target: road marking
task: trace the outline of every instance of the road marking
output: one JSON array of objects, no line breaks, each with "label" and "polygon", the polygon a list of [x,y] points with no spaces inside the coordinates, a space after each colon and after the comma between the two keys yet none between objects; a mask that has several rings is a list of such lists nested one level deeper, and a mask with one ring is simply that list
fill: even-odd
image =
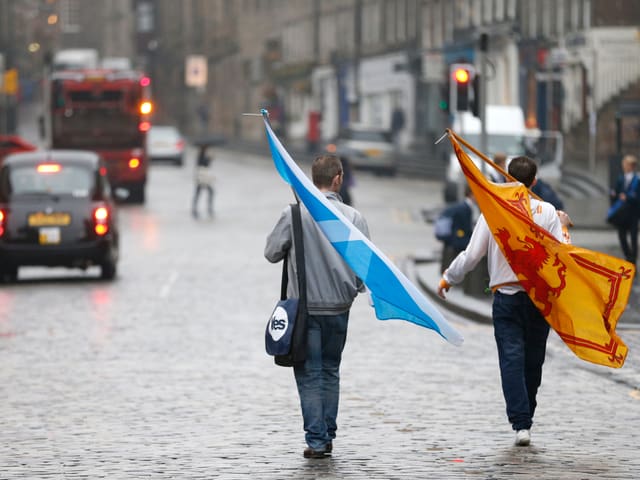
[{"label": "road marking", "polygon": [[179,276],[179,274],[177,271],[173,271],[169,276],[169,277],[165,283],[162,287],[159,294],[160,298],[166,298],[169,294],[172,288]]}]

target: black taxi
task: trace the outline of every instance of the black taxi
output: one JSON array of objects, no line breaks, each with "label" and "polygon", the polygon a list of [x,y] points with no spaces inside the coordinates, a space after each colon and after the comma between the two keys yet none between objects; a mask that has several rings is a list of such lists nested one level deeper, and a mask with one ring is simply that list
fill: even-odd
[{"label": "black taxi", "polygon": [[20,266],[49,266],[86,269],[91,266],[99,266],[102,278],[110,280],[115,277],[119,253],[119,236],[116,207],[108,180],[106,168],[97,154],[89,151],[44,150],[12,154],[6,157],[0,170],[0,281],[16,281]]}]

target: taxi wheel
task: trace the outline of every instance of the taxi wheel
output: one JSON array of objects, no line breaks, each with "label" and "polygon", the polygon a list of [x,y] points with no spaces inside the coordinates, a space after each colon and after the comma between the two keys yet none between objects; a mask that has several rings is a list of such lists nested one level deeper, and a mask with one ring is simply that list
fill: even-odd
[{"label": "taxi wheel", "polygon": [[117,270],[115,262],[111,261],[107,261],[101,265],[101,278],[107,280],[112,280],[115,278]]},{"label": "taxi wheel", "polygon": [[0,282],[7,283],[12,283],[17,281],[18,273],[18,266],[9,266],[7,267],[2,267],[0,270]]}]

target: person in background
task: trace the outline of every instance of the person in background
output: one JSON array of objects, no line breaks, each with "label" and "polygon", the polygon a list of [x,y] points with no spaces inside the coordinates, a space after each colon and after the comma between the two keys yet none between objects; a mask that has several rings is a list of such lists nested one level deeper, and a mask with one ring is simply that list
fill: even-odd
[{"label": "person in background", "polygon": [[637,167],[638,159],[633,155],[625,155],[622,160],[622,172],[618,177],[614,189],[611,190],[610,195],[611,205],[619,199],[623,201],[631,204],[630,214],[627,222],[617,228],[620,245],[626,260],[635,265],[637,261],[638,247],[638,223],[640,215],[640,178],[637,173]]},{"label": "person in background", "polygon": [[540,197],[543,201],[551,203],[557,210],[564,210],[564,204],[562,200],[551,186],[551,185],[539,178],[536,178],[536,180],[531,188],[531,191]]},{"label": "person in background", "polygon": [[[436,236],[443,244],[441,263],[441,271],[442,273],[445,269],[458,254],[466,248],[471,237],[473,226],[474,211],[476,208],[472,191],[467,185],[465,188],[465,199],[446,208],[440,215],[436,221],[435,229]],[[439,225],[443,225],[444,231],[439,232]]]},{"label": "person in background", "polygon": [[398,105],[393,108],[390,125],[391,136],[394,144],[397,148],[399,145],[399,141],[400,133],[405,125],[405,114],[403,109]]},{"label": "person in background", "polygon": [[[438,295],[444,299],[445,293],[453,285],[461,283],[467,273],[472,270],[486,254],[490,279],[489,285],[494,294],[492,310],[494,332],[497,348],[502,387],[508,419],[516,433],[515,445],[526,446],[530,444],[530,432],[537,403],[536,399],[542,376],[542,368],[545,358],[549,325],[518,280],[493,236],[483,214],[476,224],[467,248],[457,256],[444,272],[437,288]],[[530,197],[530,204],[533,221],[548,231],[559,241],[563,241],[562,225],[568,216],[560,216],[552,204]],[[537,163],[529,157],[521,156],[511,160],[508,173],[529,188],[536,179]]]},{"label": "person in background", "polygon": [[[507,167],[506,166],[506,162],[507,158],[504,153],[498,152],[493,156],[493,162],[503,170],[506,171]],[[489,175],[491,181],[495,183],[505,183],[506,179],[498,170],[492,169]]]},{"label": "person in background", "polygon": [[351,194],[351,189],[355,183],[354,179],[353,172],[350,162],[346,156],[340,156],[340,160],[342,164],[343,172],[343,180],[341,188],[339,192],[343,202],[347,205],[353,206],[353,200]]},{"label": "person in background", "polygon": [[[364,285],[325,236],[306,208],[302,204],[301,212],[306,274],[308,313],[307,358],[305,363],[293,367],[302,413],[307,446],[302,453],[305,458],[322,458],[333,453],[333,441],[336,437],[340,382],[340,368],[342,353],[346,341],[349,312],[353,301],[359,291],[363,291]],[[355,209],[344,204],[338,195],[343,181],[343,167],[338,157],[333,155],[321,155],[315,159],[312,165],[312,182],[337,209],[365,235],[369,236],[368,226],[363,216]],[[276,263],[288,257],[288,298],[298,298],[296,257],[293,245],[293,233],[291,209],[288,205],[282,212],[276,224],[267,237],[264,255],[269,262]]]},{"label": "person in background", "polygon": [[207,194],[207,210],[209,217],[213,217],[213,201],[214,191],[213,187],[214,177],[211,171],[211,159],[207,151],[209,146],[204,145],[200,146],[197,158],[195,170],[195,190],[192,203],[192,215],[194,218],[198,218],[198,206],[200,195],[203,190],[206,190]]}]

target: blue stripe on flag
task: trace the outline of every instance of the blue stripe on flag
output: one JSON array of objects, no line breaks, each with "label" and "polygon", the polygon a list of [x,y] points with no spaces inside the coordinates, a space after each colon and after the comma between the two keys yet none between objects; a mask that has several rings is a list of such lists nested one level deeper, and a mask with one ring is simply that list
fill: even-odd
[{"label": "blue stripe on flag", "polygon": [[377,318],[384,320],[391,319],[402,319],[434,330],[451,343],[459,345],[463,342],[463,338],[446,320],[443,316],[387,257],[367,238],[314,186],[286,151],[273,132],[263,111],[266,132],[275,166],[281,177],[289,184],[328,239],[355,273],[367,286],[371,292]]}]

